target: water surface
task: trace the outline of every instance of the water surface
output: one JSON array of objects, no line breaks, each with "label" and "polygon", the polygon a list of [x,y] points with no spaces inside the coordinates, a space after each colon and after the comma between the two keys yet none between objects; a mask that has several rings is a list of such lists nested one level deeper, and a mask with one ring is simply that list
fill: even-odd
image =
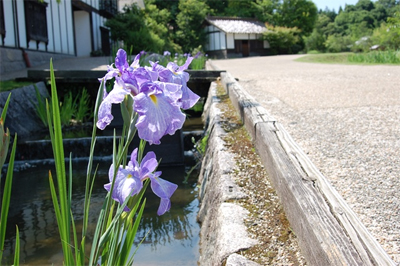
[{"label": "water surface", "polygon": [[[135,257],[135,265],[197,265],[199,254],[198,244],[199,240],[199,226],[196,221],[196,217],[198,209],[197,191],[196,184],[198,172],[194,171],[186,185],[182,183],[185,176],[185,167],[165,167],[159,168],[163,173],[161,177],[175,183],[179,186],[171,199],[172,206],[170,211],[161,217],[156,214],[159,202],[159,198],[153,195],[149,186],[146,196],[147,200],[145,212],[137,235],[136,244],[146,236]],[[13,247],[15,243],[15,225],[18,225],[20,232],[20,243],[21,247],[20,258],[21,265],[62,265],[62,257],[61,246],[49,188],[48,173],[50,169],[55,174],[52,164],[34,166],[14,174],[13,188],[6,236],[5,251],[2,261],[11,265],[13,254]],[[81,224],[86,176],[86,165],[81,163],[73,164],[74,168],[73,179],[73,210],[78,230]],[[106,192],[102,186],[108,182],[108,172],[109,164],[104,162],[100,164],[93,194],[89,219],[91,224],[90,229],[94,230],[98,213],[102,205]]]}]

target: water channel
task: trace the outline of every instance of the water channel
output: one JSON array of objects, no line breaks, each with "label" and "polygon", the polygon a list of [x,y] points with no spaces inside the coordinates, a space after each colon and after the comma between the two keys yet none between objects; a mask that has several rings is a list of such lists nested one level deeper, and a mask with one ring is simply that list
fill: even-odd
[{"label": "water channel", "polygon": [[[199,226],[196,221],[198,209],[197,190],[196,185],[198,172],[194,171],[190,176],[187,185],[183,183],[188,167],[180,166],[158,168],[163,172],[162,177],[179,185],[178,189],[171,199],[172,206],[170,211],[162,216],[156,216],[159,200],[148,188],[146,208],[135,243],[139,243],[145,235],[146,237],[135,256],[135,265],[196,265],[199,255],[198,243],[199,239]],[[48,171],[54,167],[50,164],[39,164],[37,165],[30,165],[27,169],[14,173],[13,188],[8,223],[5,247],[4,262],[10,265],[14,253],[13,248],[15,241],[15,224],[19,227],[21,246],[20,259],[21,265],[62,265],[62,251],[48,183]],[[86,162],[73,163],[73,210],[77,226],[81,223],[82,215],[81,211],[83,205],[86,174]],[[108,182],[108,173],[109,163],[100,162],[93,194],[89,220],[93,231],[98,213],[102,205],[106,192],[102,186]]]},{"label": "water channel", "polygon": [[[157,157],[162,159],[161,164],[165,163],[169,166],[161,165],[158,170],[163,171],[162,178],[178,184],[178,188],[171,199],[171,210],[162,216],[156,216],[159,200],[148,188],[146,207],[135,243],[139,243],[145,235],[146,237],[135,256],[135,265],[196,265],[199,257],[199,226],[195,219],[198,211],[197,186],[198,171],[192,171],[187,183],[183,183],[187,172],[192,166],[179,151],[183,152],[183,147],[187,150],[186,143],[192,144],[189,138],[183,139],[179,137],[170,136],[162,141],[164,147],[156,151]],[[48,177],[49,170],[55,173],[53,163],[47,159],[52,153],[51,147],[45,148],[49,142],[45,137],[30,136],[32,143],[27,142],[17,147],[16,160],[24,161],[23,165],[14,173],[12,195],[7,226],[5,248],[2,262],[10,266],[14,255],[15,235],[15,227],[17,224],[20,232],[20,265],[62,265],[63,260],[60,239],[51,198]],[[79,152],[88,155],[89,139],[81,140],[78,144],[72,140],[64,142],[65,147],[77,157],[73,163],[73,211],[78,231],[81,223],[86,179],[86,161],[78,156]],[[93,232],[106,192],[102,185],[108,182],[108,171],[111,161],[109,150],[113,143],[107,136],[100,136],[96,144],[97,156],[100,160],[94,189],[91,201],[89,220]],[[211,74],[197,71],[191,74],[195,82],[189,86],[202,97],[202,102],[205,102],[210,81],[219,76],[219,72]],[[200,116],[189,113],[183,131],[190,132],[204,129]],[[0,183],[0,197],[3,193],[4,177]],[[116,128],[120,122],[115,117]],[[179,162],[177,166],[168,162]]]}]

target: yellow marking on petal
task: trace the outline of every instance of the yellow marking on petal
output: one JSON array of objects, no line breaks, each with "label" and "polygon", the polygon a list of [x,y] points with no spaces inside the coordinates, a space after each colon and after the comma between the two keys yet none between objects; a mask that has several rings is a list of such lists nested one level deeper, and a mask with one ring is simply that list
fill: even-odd
[{"label": "yellow marking on petal", "polygon": [[150,98],[154,104],[157,104],[157,100],[158,101],[156,96],[154,95],[150,95]]},{"label": "yellow marking on petal", "polygon": [[132,174],[128,174],[126,178],[132,178]]}]

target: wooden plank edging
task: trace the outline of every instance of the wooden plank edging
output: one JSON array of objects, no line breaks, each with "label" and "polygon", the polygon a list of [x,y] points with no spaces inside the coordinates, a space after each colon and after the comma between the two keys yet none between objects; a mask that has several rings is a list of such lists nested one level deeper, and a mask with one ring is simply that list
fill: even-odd
[{"label": "wooden plank edging", "polygon": [[314,265],[396,265],[389,256],[361,222],[357,216],[333,187],[329,183],[307,156],[295,142],[281,124],[272,117],[254,98],[250,96],[230,74],[229,72],[221,73],[221,80],[233,104],[241,116],[243,122],[254,142],[257,150],[269,174],[292,227],[298,238],[301,249],[309,264]]}]

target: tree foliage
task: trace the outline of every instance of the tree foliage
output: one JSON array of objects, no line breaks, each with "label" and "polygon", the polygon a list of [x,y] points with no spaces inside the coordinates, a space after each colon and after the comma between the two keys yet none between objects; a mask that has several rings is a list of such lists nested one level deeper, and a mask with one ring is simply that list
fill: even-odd
[{"label": "tree foliage", "polygon": [[[389,31],[387,21],[391,20],[397,10],[400,10],[400,4],[399,0],[377,0],[375,3],[370,0],[360,0],[354,5],[346,5],[345,8],[334,17],[330,16],[331,20],[328,19],[329,12],[319,11],[318,18],[315,27],[311,35],[305,39],[306,47],[307,50],[314,50],[335,52],[348,51],[365,51],[375,44],[379,44],[389,49],[398,49],[394,43],[396,43],[396,33]],[[322,38],[325,38],[325,42],[321,46]]]},{"label": "tree foliage", "polygon": [[299,42],[299,34],[301,31],[295,27],[291,28],[278,26],[267,25],[268,30],[263,34],[263,38],[269,42],[271,49],[273,54],[291,54],[297,49],[295,45]]},{"label": "tree foliage", "polygon": [[400,12],[393,14],[393,17],[389,17],[387,21],[387,23],[383,23],[379,28],[375,29],[371,37],[371,42],[372,40],[373,44],[378,44],[385,48],[391,49],[394,50],[399,50],[400,48]]},{"label": "tree foliage", "polygon": [[283,0],[283,3],[279,7],[277,11],[276,20],[277,25],[291,28],[295,27],[300,30],[302,35],[309,35],[313,31],[318,14],[316,5],[312,1],[308,0]]},{"label": "tree foliage", "polygon": [[[331,51],[365,50],[371,44],[380,44],[390,49],[396,49],[398,23],[398,14],[400,14],[400,0],[360,0],[354,5],[348,5],[340,8],[338,13],[327,8],[318,11],[312,0],[152,0],[145,0],[145,9],[141,10],[134,5],[106,23],[111,30],[112,39],[118,41],[123,40],[128,49],[132,46],[135,53],[142,50],[160,52],[167,50],[171,52],[192,52],[195,48],[204,47],[206,40],[203,23],[206,15],[240,17],[252,17],[268,24],[268,28],[275,32],[267,34],[275,46],[275,51],[285,53],[295,52],[302,48],[306,51],[317,50],[322,52]],[[284,37],[283,41],[276,40],[276,36]],[[295,44],[285,45],[295,40]]]},{"label": "tree foliage", "polygon": [[252,3],[252,4],[254,8],[255,16],[258,20],[271,24],[276,24],[276,17],[277,11],[280,5],[279,0],[256,0],[256,1]]},{"label": "tree foliage", "polygon": [[201,45],[204,46],[206,40],[206,36],[204,30],[202,26],[204,20],[208,12],[209,8],[205,2],[201,0],[179,0],[179,13],[177,16],[177,22],[178,30],[176,34],[176,42],[182,47],[183,51],[188,52]]},{"label": "tree foliage", "polygon": [[179,46],[176,45],[170,37],[167,25],[168,25],[169,14],[167,10],[159,10],[154,5],[148,4],[145,9],[141,9],[134,5],[130,7],[125,7],[124,12],[119,14],[112,19],[106,21],[105,25],[111,29],[111,39],[115,41],[123,41],[124,45],[130,50],[131,48],[133,53],[138,53],[143,50],[154,52],[159,52],[170,49],[179,49]]}]

